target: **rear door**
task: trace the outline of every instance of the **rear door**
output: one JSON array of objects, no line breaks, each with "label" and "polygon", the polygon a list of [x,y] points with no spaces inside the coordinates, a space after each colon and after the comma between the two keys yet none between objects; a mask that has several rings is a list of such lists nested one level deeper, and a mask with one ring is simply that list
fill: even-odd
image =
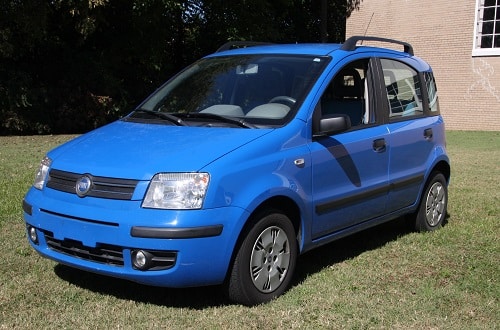
[{"label": "rear door", "polygon": [[386,112],[388,125],[390,150],[389,180],[391,188],[387,206],[387,212],[395,211],[414,204],[417,200],[423,183],[429,157],[434,147],[433,135],[439,122],[439,117],[435,116],[428,117],[428,98],[425,94],[427,89],[422,87],[423,76],[407,64],[397,60],[389,59],[380,59],[387,96]]}]

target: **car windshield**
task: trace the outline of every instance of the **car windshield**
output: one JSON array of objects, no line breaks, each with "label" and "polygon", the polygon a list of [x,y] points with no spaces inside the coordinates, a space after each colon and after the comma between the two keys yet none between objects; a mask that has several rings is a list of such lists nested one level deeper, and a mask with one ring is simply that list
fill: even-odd
[{"label": "car windshield", "polygon": [[[131,117],[155,120],[164,120],[170,124],[185,125],[194,125],[193,123],[219,122],[218,126],[245,127],[274,126],[284,125],[289,121],[328,61],[326,57],[271,55],[243,55],[237,56],[214,57],[202,59],[186,69],[162,86],[143,103]],[[160,116],[164,113],[170,116]]]}]

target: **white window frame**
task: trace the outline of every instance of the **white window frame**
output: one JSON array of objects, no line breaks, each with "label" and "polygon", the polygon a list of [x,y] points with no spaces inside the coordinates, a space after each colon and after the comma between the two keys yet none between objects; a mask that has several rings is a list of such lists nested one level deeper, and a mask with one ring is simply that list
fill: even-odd
[{"label": "white window frame", "polygon": [[[475,17],[474,32],[473,43],[472,56],[500,56],[500,47],[492,48],[480,48],[479,41],[481,37],[482,22],[484,5],[484,0],[477,0],[475,10]],[[497,3],[497,11],[500,11],[500,4]],[[497,21],[496,24],[500,24],[500,21]]]}]

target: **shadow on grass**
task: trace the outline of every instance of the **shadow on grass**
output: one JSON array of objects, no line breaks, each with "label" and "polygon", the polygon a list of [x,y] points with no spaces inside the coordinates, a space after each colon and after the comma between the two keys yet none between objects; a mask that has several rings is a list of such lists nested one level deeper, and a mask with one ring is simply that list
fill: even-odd
[{"label": "shadow on grass", "polygon": [[413,229],[403,217],[395,220],[373,227],[338,240],[307,252],[300,256],[293,285],[297,285],[304,280],[310,275],[319,272],[324,268],[353,258],[363,253],[371,250],[375,250],[401,237],[413,232]]},{"label": "shadow on grass", "polygon": [[[364,252],[377,249],[408,234],[415,232],[414,226],[414,222],[404,217],[396,219],[365,230],[346,237],[307,252],[299,257],[299,259],[292,286],[298,285],[310,275],[316,273],[329,266],[338,263],[354,258]],[[443,222],[443,226],[447,225],[450,214],[447,213]]]},{"label": "shadow on grass", "polygon": [[[125,280],[94,274],[58,264],[54,269],[57,276],[64,280],[80,287],[100,294],[114,296],[118,298],[162,306],[202,309],[210,307],[232,304],[226,297],[222,286],[214,286],[178,289],[146,286]],[[374,227],[320,247],[314,250],[310,251],[299,257],[297,268],[291,286],[299,285],[311,274],[316,273],[329,266],[355,257],[364,252],[377,249],[388,243],[412,232],[412,228],[401,218],[396,220]]]}]

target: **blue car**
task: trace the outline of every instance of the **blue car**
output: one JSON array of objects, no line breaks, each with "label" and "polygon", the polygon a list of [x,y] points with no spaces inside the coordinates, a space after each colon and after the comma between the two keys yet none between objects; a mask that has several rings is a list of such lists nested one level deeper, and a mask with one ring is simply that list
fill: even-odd
[{"label": "blue car", "polygon": [[[230,43],[188,67],[158,89],[127,116],[72,140],[47,153],[39,166],[34,183],[22,202],[29,244],[41,255],[71,267],[154,286],[185,287],[222,284],[231,300],[244,305],[261,304],[279,296],[289,287],[300,254],[337,239],[396,218],[411,219],[417,231],[432,231],[442,226],[447,210],[450,164],[446,150],[444,122],[439,109],[437,89],[431,66],[414,55],[410,43],[374,37],[352,37],[342,44],[279,44]],[[395,49],[357,45],[364,40],[388,44]]]}]

